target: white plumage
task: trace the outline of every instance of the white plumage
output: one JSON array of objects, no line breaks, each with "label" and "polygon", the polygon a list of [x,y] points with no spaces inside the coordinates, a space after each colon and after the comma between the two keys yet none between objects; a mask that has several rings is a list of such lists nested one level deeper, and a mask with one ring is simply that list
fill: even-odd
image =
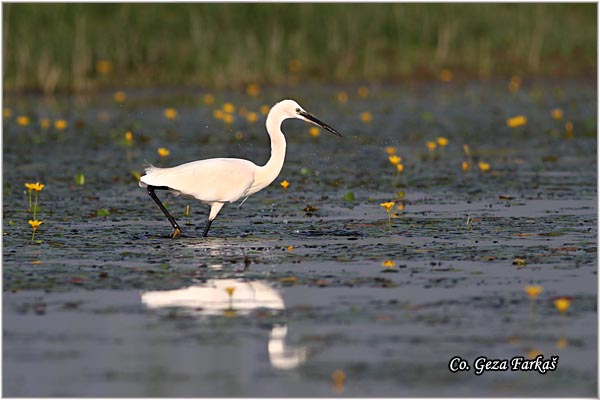
[{"label": "white plumage", "polygon": [[285,137],[281,131],[281,125],[284,120],[290,118],[298,118],[315,124],[341,137],[338,132],[305,111],[294,100],[283,100],[272,107],[267,117],[266,123],[267,131],[271,140],[271,156],[268,162],[263,166],[259,166],[247,160],[234,158],[216,158],[196,161],[169,168],[161,168],[150,166],[145,170],[146,174],[140,178],[139,185],[147,188],[149,194],[167,217],[174,229],[172,237],[177,237],[181,235],[181,228],[155,195],[154,190],[159,189],[169,190],[175,193],[193,197],[209,205],[211,209],[203,236],[206,236],[212,222],[225,203],[230,203],[249,196],[259,191],[276,179],[282,169],[285,157],[286,145]]}]

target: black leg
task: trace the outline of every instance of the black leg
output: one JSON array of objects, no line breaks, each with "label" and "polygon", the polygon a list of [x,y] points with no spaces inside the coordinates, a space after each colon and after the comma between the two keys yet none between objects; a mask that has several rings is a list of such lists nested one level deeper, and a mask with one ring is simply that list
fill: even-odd
[{"label": "black leg", "polygon": [[212,220],[208,219],[207,218],[207,222],[203,233],[203,237],[207,237],[208,232],[212,223]]},{"label": "black leg", "polygon": [[181,229],[175,220],[155,194],[155,189],[168,190],[168,187],[164,187],[150,186],[150,184],[147,188],[148,193],[158,206],[167,218],[171,224],[174,229],[172,236],[174,238],[180,237],[182,233]]}]

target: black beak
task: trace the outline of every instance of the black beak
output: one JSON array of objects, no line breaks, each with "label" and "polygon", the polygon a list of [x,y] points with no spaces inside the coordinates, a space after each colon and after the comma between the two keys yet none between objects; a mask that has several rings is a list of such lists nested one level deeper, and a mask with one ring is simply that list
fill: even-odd
[{"label": "black beak", "polygon": [[332,133],[338,136],[342,137],[342,135],[333,128],[326,124],[310,114],[302,110],[299,114],[311,122]]}]

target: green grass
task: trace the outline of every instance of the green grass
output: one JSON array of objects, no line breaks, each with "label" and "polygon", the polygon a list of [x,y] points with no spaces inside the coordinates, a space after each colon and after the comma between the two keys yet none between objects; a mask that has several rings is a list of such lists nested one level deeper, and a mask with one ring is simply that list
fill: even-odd
[{"label": "green grass", "polygon": [[[570,76],[593,75],[596,70],[596,4],[371,4],[231,4],[134,4],[65,4],[3,3],[4,87],[9,90],[78,91],[110,87],[116,88],[171,85],[201,85],[209,87],[233,87],[252,82],[276,84],[311,81],[347,82],[436,77],[441,68],[449,68],[458,76],[474,77],[507,76],[512,74],[546,76]],[[98,73],[97,64],[101,59],[112,63],[112,72],[105,74]],[[288,68],[292,60],[299,60],[300,70],[292,74]]]}]

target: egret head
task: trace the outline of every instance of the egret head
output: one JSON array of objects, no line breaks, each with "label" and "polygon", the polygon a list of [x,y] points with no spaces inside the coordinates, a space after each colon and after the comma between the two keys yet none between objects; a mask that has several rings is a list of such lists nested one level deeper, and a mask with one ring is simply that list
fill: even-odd
[{"label": "egret head", "polygon": [[338,136],[342,136],[341,134],[331,127],[304,110],[297,102],[293,100],[288,99],[280,102],[275,105],[273,109],[277,108],[279,112],[287,118],[295,118],[303,120],[314,124]]}]

